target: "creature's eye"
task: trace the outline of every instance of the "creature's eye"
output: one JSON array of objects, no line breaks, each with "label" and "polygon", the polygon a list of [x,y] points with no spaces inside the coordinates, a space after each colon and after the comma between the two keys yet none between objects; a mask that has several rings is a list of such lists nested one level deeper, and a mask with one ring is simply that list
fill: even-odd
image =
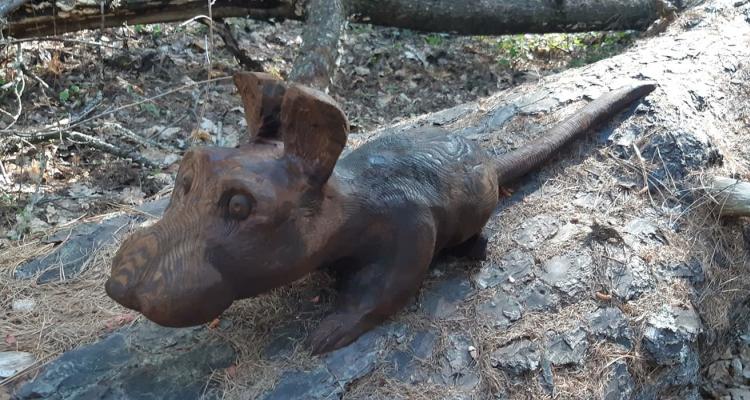
[{"label": "creature's eye", "polygon": [[248,196],[242,193],[238,193],[231,196],[228,203],[228,215],[232,218],[239,220],[247,218],[250,213],[252,206],[252,202]]}]

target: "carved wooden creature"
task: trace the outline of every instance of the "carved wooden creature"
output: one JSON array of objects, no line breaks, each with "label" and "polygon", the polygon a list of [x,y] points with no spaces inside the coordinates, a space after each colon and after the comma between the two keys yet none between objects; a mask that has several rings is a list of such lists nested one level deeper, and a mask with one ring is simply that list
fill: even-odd
[{"label": "carved wooden creature", "polygon": [[200,148],[189,151],[182,160],[169,206],[160,222],[131,236],[122,244],[113,261],[111,278],[106,283],[107,293],[122,305],[137,310],[158,324],[169,326],[191,326],[209,321],[221,314],[235,299],[255,296],[294,281],[323,266],[342,272],[342,288],[335,307],[310,337],[313,353],[327,352],[346,345],[399,311],[417,292],[435,253],[475,241],[498,203],[499,187],[540,166],[566,143],[597,126],[655,88],[649,83],[628,87],[603,95],[532,143],[516,151],[494,158],[477,145],[461,136],[433,128],[382,137],[365,144],[338,160],[347,140],[348,125],[346,116],[333,99],[322,93],[296,84],[287,84],[263,73],[239,73],[234,77],[244,105],[251,141],[236,148]]}]

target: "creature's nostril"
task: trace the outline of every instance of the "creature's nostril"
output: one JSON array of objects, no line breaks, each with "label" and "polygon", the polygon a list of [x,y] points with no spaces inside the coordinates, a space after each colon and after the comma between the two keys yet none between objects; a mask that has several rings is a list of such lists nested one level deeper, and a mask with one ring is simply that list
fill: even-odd
[{"label": "creature's nostril", "polygon": [[108,296],[116,301],[120,304],[135,311],[139,311],[140,306],[131,289],[111,277],[105,282],[105,290]]}]

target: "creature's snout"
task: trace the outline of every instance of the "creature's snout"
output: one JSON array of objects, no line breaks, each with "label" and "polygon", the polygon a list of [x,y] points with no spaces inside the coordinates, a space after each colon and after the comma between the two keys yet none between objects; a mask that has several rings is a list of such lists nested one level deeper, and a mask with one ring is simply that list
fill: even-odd
[{"label": "creature's snout", "polygon": [[142,231],[134,234],[126,240],[118,251],[113,260],[111,275],[105,284],[105,289],[108,296],[127,308],[140,311],[140,305],[136,290],[142,278],[143,273],[147,271],[149,266],[149,260],[153,260],[158,255],[158,242],[156,236],[146,231]]},{"label": "creature's snout", "polygon": [[123,306],[140,312],[149,319],[163,326],[180,327],[197,325],[210,321],[221,314],[234,301],[234,292],[215,268],[202,260],[201,251],[193,246],[188,240],[166,241],[158,236],[152,228],[134,234],[124,242],[113,259],[111,274],[105,285],[105,290],[109,296]]}]

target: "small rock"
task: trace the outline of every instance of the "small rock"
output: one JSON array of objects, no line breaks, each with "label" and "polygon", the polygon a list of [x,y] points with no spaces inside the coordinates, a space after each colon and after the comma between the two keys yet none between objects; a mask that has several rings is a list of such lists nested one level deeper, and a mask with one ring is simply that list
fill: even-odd
[{"label": "small rock", "polygon": [[618,360],[611,366],[610,370],[611,372],[605,385],[602,397],[603,400],[630,400],[634,390],[634,382],[632,377],[627,368],[627,364],[623,360]]},{"label": "small rock", "polygon": [[343,389],[336,381],[332,374],[325,367],[321,366],[311,371],[288,371],[283,374],[274,388],[263,397],[264,400],[310,399],[313,400],[320,400],[334,398],[338,398],[341,394]]},{"label": "small rock", "polygon": [[738,358],[734,358],[733,360],[732,358],[731,364],[733,375],[737,378],[741,378],[743,374],[743,365],[742,361]]},{"label": "small rock", "polygon": [[585,291],[585,278],[592,275],[592,257],[586,253],[570,252],[560,256],[556,256],[546,262],[543,268],[545,273],[540,277],[543,281],[551,286],[558,288],[570,297],[575,297]]},{"label": "small rock", "polygon": [[579,365],[582,363],[585,353],[588,348],[588,344],[585,331],[580,327],[572,331],[562,334],[557,334],[553,332],[548,332],[547,337],[547,341],[546,356],[554,366],[573,365]]},{"label": "small rock", "polygon": [[165,156],[162,162],[162,164],[168,166],[173,164],[181,159],[180,155],[175,154],[171,153]]},{"label": "small rock", "polygon": [[587,228],[580,225],[581,224],[568,223],[559,228],[557,233],[549,240],[550,244],[563,244],[571,240],[584,234],[587,230]]},{"label": "small rock", "polygon": [[642,152],[644,158],[655,163],[657,170],[651,175],[656,179],[666,182],[673,180],[678,183],[691,171],[698,170],[711,165],[721,164],[723,157],[705,134],[700,134],[686,130],[668,132],[654,135],[651,140],[645,147]]},{"label": "small rock", "polygon": [[474,278],[478,288],[485,289],[510,281],[511,277],[515,281],[521,280],[530,275],[534,263],[534,259],[530,254],[518,249],[514,249],[502,257],[498,264],[486,263]]},{"label": "small rock", "polygon": [[469,353],[469,347],[473,345],[471,339],[461,334],[452,334],[448,336],[448,341],[438,372],[435,376],[434,380],[450,386],[457,386],[465,390],[471,389],[477,386],[480,382],[480,378],[475,366],[476,363]]},{"label": "small rock", "polygon": [[728,391],[731,397],[731,400],[750,400],[750,389],[744,388],[729,388]]},{"label": "small rock", "polygon": [[554,310],[559,305],[560,301],[559,296],[549,287],[542,282],[543,281],[536,280],[522,291],[519,296],[520,302],[527,311],[547,311]]},{"label": "small rock", "polygon": [[477,315],[481,318],[482,323],[495,328],[507,328],[511,323],[520,319],[522,315],[522,308],[518,301],[514,298],[506,294],[501,290],[492,298],[487,301],[477,305],[476,310]]},{"label": "small rock", "polygon": [[218,134],[220,131],[220,129],[214,122],[207,118],[202,118],[202,120],[200,124],[200,129],[214,135]]},{"label": "small rock", "polygon": [[554,377],[552,373],[550,360],[546,357],[542,357],[540,363],[541,373],[539,377],[540,382],[542,386],[547,392],[550,396],[554,397],[555,392]]},{"label": "small rock", "polygon": [[629,159],[633,153],[633,144],[643,134],[643,126],[632,124],[630,125],[624,126],[614,129],[613,134],[609,137],[608,142],[613,145],[612,148],[615,154],[620,158],[625,159]]},{"label": "small rock", "polygon": [[371,70],[367,68],[362,66],[357,66],[354,68],[354,72],[358,75],[362,76],[366,76],[370,74]]},{"label": "small rock", "polygon": [[349,345],[334,351],[324,356],[324,361],[329,372],[336,378],[338,382],[344,385],[369,373],[374,369],[383,350],[383,343],[388,334],[395,326],[395,324],[390,324],[376,328],[366,333]]},{"label": "small rock", "polygon": [[392,367],[392,376],[402,381],[414,384],[425,382],[430,375],[422,365],[420,361],[429,359],[433,354],[437,340],[437,336],[434,332],[428,331],[420,331],[415,334],[407,349],[395,351],[389,358],[389,363]]},{"label": "small rock", "polygon": [[12,310],[15,312],[28,312],[33,310],[35,305],[35,300],[31,298],[24,299],[17,299],[12,302]]},{"label": "small rock", "polygon": [[33,354],[27,352],[13,351],[0,352],[0,379],[12,377],[34,364],[36,360]]},{"label": "small rock", "polygon": [[682,308],[666,305],[648,319],[643,338],[643,346],[657,363],[661,365],[672,365],[685,362],[689,355],[693,352],[691,347],[702,330],[702,325],[699,317],[692,308]]},{"label": "small rock", "polygon": [[675,262],[665,265],[659,272],[669,278],[680,278],[685,279],[694,284],[700,284],[704,282],[705,278],[703,267],[703,265],[700,260],[694,258],[684,262]]},{"label": "small rock", "polygon": [[167,141],[173,139],[181,130],[179,127],[167,127],[158,132],[160,140]]},{"label": "small rock", "polygon": [[632,341],[632,331],[626,320],[624,315],[620,309],[615,307],[610,307],[597,310],[588,316],[588,321],[590,333],[597,339],[605,338],[623,346],[627,349],[631,349],[633,344]]},{"label": "small rock", "polygon": [[659,228],[650,221],[642,218],[635,218],[627,223],[623,231],[628,234],[624,239],[627,244],[634,248],[638,248],[641,243],[646,244],[669,244],[666,238]]},{"label": "small rock", "polygon": [[513,239],[520,245],[529,250],[535,249],[546,240],[553,236],[557,233],[559,224],[557,219],[549,215],[539,215],[523,222],[513,233]]},{"label": "small rock", "polygon": [[522,339],[513,342],[493,352],[490,356],[490,360],[493,367],[507,370],[512,373],[518,375],[539,369],[541,360],[540,353],[536,344],[526,339]]},{"label": "small rock", "polygon": [[633,398],[639,399],[658,400],[662,399],[697,400],[702,398],[698,393],[696,385],[700,380],[699,375],[700,367],[699,358],[696,352],[689,348],[685,353],[684,362],[663,367],[653,374],[648,377],[648,381],[639,385],[641,389]]},{"label": "small rock", "polygon": [[606,274],[610,281],[610,286],[614,295],[623,301],[630,301],[636,299],[648,290],[653,287],[653,280],[650,273],[650,269],[640,257],[633,255],[625,262],[610,258],[605,262]]},{"label": "small rock", "polygon": [[424,295],[422,302],[423,309],[428,316],[437,319],[443,319],[451,316],[456,312],[459,305],[462,304],[472,291],[470,283],[463,277],[454,277],[447,280],[443,281],[428,289]]}]

